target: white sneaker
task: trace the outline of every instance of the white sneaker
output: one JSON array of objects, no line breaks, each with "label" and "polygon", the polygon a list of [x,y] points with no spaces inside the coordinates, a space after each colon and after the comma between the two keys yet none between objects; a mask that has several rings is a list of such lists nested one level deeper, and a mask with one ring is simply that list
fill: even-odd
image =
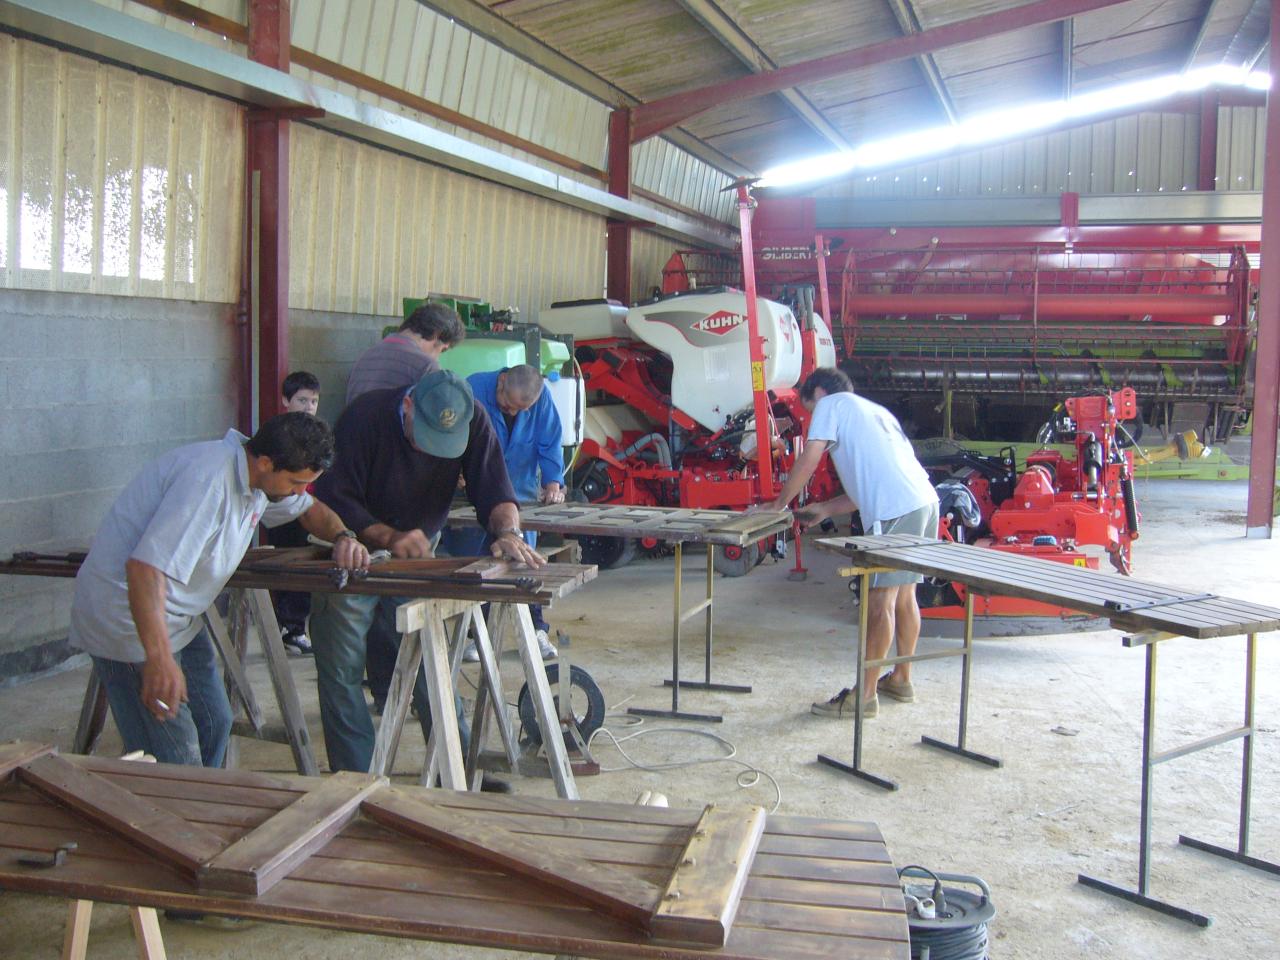
[{"label": "white sneaker", "polygon": [[547,630],[538,629],[535,634],[539,647],[542,658],[545,660],[555,659],[558,655],[558,651],[556,647],[549,639]]},{"label": "white sneaker", "polygon": [[473,663],[481,661],[475,641],[471,640],[468,644],[463,653],[463,662]]}]

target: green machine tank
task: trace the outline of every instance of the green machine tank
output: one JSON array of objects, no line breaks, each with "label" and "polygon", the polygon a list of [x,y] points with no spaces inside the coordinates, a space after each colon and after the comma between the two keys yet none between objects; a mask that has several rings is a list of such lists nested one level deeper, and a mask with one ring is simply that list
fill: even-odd
[{"label": "green machine tank", "polygon": [[404,298],[403,305],[406,319],[418,306],[428,302],[441,302],[456,310],[463,320],[466,330],[465,340],[441,355],[440,366],[465,377],[474,373],[491,371],[526,363],[536,366],[543,376],[559,372],[572,359],[573,337],[545,333],[537,325],[515,322],[511,311],[493,311],[488,303],[464,298],[431,296],[427,298]]}]

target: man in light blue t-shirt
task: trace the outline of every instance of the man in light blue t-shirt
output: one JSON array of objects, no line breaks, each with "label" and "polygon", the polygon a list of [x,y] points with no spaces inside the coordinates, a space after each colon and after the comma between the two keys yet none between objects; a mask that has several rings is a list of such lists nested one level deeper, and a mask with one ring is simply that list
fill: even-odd
[{"label": "man in light blue t-shirt", "polygon": [[[800,401],[813,414],[804,447],[778,498],[768,507],[783,510],[805,487],[825,453],[829,454],[845,493],[822,503],[809,504],[797,512],[797,519],[807,526],[837,514],[859,510],[864,530],[870,534],[904,533],[936,538],[939,520],[938,497],[897,419],[887,409],[855,394],[850,379],[836,368],[818,368],[801,384]],[[914,590],[921,577],[911,572],[897,571],[873,576],[868,604],[867,658],[882,659],[895,638],[899,657],[913,654],[920,632],[920,613]],[[864,719],[878,714],[878,692],[904,703],[916,699],[910,679],[910,663],[902,663],[877,681],[875,667],[864,675]],[[852,719],[856,697],[852,688],[844,688],[829,700],[811,705],[816,715]]]},{"label": "man in light blue t-shirt", "polygon": [[230,430],[222,440],[193,444],[170,451],[145,466],[124,489],[109,510],[76,577],[69,642],[91,655],[127,751],[144,750],[162,762],[217,767],[223,764],[232,718],[213,645],[200,620],[240,564],[260,522],[268,526],[298,518],[306,530],[334,543],[334,563],[350,570],[368,566],[368,552],[333,510],[309,496],[305,488],[333,463],[334,443],[330,427],[308,414],[294,411],[267,420],[251,439]]}]

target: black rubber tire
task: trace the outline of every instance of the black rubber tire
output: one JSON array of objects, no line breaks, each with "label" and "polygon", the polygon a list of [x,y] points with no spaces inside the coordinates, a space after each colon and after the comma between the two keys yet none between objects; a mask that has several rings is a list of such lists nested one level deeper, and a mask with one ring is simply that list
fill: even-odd
[{"label": "black rubber tire", "polygon": [[637,539],[629,538],[584,535],[575,537],[581,549],[582,563],[596,565],[601,569],[614,569],[625,566],[633,560],[636,554]]},{"label": "black rubber tire", "polygon": [[759,544],[752,543],[742,548],[740,556],[733,560],[725,556],[725,547],[715,547],[715,553],[713,562],[715,570],[725,577],[741,577],[747,574],[764,559]]},{"label": "black rubber tire", "polygon": [[[590,675],[575,663],[570,670],[571,699],[575,705],[575,716],[584,742],[603,725],[606,707],[603,693]],[[538,724],[533,702],[527,683],[521,689],[517,704],[521,725],[519,740],[522,744],[536,747],[542,745],[542,734]],[[547,679],[550,686],[555,707],[559,709],[558,698],[559,680],[557,663],[546,666]],[[564,732],[565,747],[574,751],[577,747],[570,733]],[[585,702],[585,710],[580,712],[577,708],[581,697]]]}]

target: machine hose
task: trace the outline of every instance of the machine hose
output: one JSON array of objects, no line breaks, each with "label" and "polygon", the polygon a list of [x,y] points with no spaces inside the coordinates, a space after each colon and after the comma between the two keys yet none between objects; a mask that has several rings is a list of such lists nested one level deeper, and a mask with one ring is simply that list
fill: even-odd
[{"label": "machine hose", "polygon": [[640,438],[623,450],[621,454],[622,458],[631,457],[641,450],[649,446],[653,446],[657,452],[659,461],[664,468],[672,469],[672,459],[670,447],[666,438],[659,433],[653,432]]}]

